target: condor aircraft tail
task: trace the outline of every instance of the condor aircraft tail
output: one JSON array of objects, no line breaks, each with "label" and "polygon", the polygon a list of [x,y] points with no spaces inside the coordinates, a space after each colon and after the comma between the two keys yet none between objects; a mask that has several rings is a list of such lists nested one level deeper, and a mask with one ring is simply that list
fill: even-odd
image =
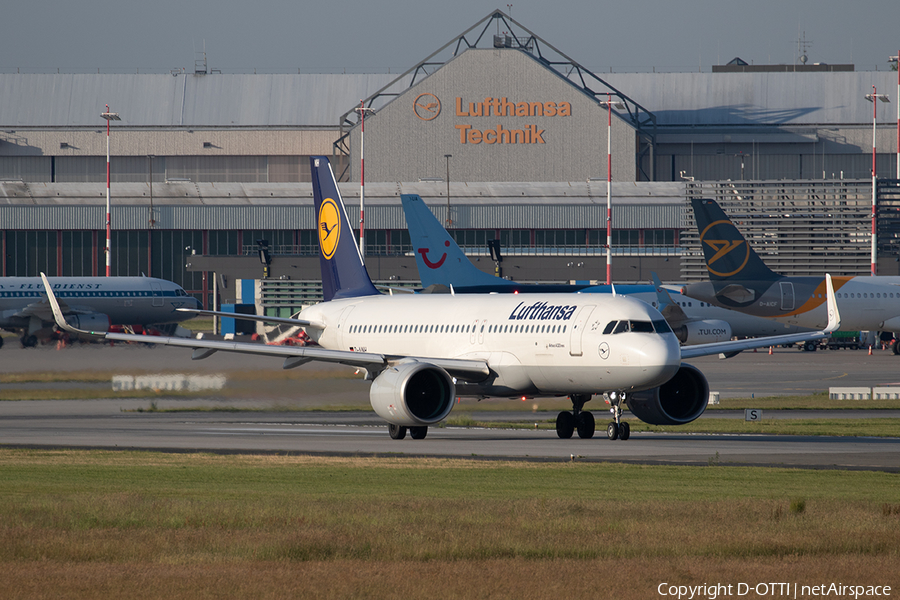
[{"label": "condor aircraft tail", "polygon": [[782,276],[770,270],[750,246],[734,224],[715,201],[706,199],[695,199],[691,201],[710,280],[715,281],[739,281],[770,282],[779,280]]},{"label": "condor aircraft tail", "polygon": [[372,283],[364,264],[343,204],[329,160],[323,156],[311,156],[310,160],[314,201],[320,253],[323,293],[325,301],[343,298],[374,295],[380,294]]}]

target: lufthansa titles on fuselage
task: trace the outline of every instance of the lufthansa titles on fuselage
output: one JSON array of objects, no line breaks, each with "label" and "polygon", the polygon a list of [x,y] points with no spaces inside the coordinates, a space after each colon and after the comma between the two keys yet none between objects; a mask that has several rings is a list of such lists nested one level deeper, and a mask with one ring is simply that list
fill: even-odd
[{"label": "lufthansa titles on fuselage", "polygon": [[550,305],[545,302],[539,302],[526,306],[524,302],[520,302],[513,310],[507,320],[567,320],[571,319],[577,307],[573,305]]}]

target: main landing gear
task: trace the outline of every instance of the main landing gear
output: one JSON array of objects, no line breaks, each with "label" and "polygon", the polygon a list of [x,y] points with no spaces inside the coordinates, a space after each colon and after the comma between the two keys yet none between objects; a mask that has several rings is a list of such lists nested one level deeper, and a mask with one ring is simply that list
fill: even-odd
[{"label": "main landing gear", "polygon": [[413,439],[420,440],[426,438],[428,427],[426,426],[411,426],[409,427],[392,424],[388,424],[389,432],[391,438],[397,440],[401,440],[405,438],[408,430],[410,435]]},{"label": "main landing gear", "polygon": [[563,411],[558,414],[556,422],[556,430],[559,438],[564,439],[568,439],[572,437],[573,433],[577,430],[579,438],[588,439],[593,437],[595,430],[595,421],[591,412],[583,411],[584,404],[592,398],[591,394],[573,394],[570,398],[573,404],[573,412]]},{"label": "main landing gear", "polygon": [[626,440],[630,438],[630,424],[621,420],[622,413],[621,404],[625,399],[625,392],[610,392],[608,395],[611,407],[610,410],[614,420],[607,425],[607,435],[609,440],[613,441],[617,439]]}]

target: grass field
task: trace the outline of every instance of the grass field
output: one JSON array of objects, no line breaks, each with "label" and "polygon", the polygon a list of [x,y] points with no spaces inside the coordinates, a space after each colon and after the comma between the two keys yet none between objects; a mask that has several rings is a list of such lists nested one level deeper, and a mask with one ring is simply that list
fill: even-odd
[{"label": "grass field", "polygon": [[622,598],[657,598],[657,585],[780,581],[814,585],[829,583],[900,586],[900,476],[888,473],[716,467],[703,468],[569,463],[505,463],[433,459],[186,455],[129,452],[0,450],[0,598]]}]

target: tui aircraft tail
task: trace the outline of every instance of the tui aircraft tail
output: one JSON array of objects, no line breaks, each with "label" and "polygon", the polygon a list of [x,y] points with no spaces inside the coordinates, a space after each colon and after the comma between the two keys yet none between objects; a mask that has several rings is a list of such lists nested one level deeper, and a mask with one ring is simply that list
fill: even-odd
[{"label": "tui aircraft tail", "polygon": [[717,281],[775,281],[781,276],[770,270],[750,246],[734,224],[715,201],[706,199],[692,199],[691,201],[710,280]]},{"label": "tui aircraft tail", "polygon": [[426,288],[436,284],[455,287],[484,286],[515,286],[515,283],[486,273],[475,267],[434,215],[418,194],[402,194],[401,199],[413,248],[422,286]]},{"label": "tui aircraft tail", "polygon": [[329,160],[323,156],[311,156],[310,160],[314,202],[316,213],[324,300],[374,295],[380,294],[372,283],[364,264],[344,207]]}]

